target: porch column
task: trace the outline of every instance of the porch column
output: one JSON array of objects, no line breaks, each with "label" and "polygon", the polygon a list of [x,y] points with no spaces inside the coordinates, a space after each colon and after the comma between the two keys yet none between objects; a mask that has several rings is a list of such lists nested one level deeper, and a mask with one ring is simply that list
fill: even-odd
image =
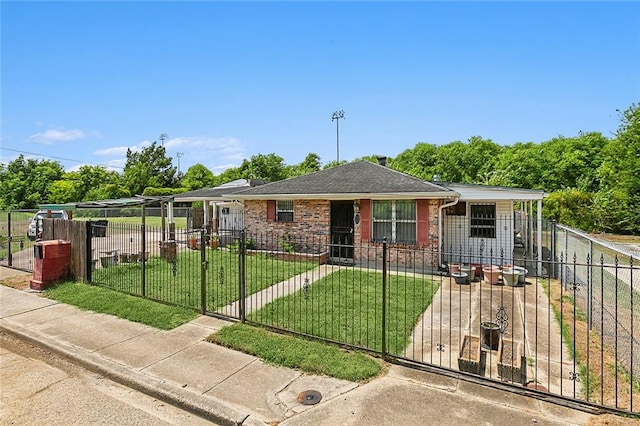
[{"label": "porch column", "polygon": [[168,223],[170,224],[174,223],[174,203],[173,201],[169,201],[168,204],[167,213]]},{"label": "porch column", "polygon": [[542,271],[542,201],[540,198],[537,202],[537,221],[538,225],[537,230],[537,240],[538,254],[537,258],[538,262],[538,276],[540,276]]},{"label": "porch column", "polygon": [[203,225],[204,227],[208,227],[209,223],[209,200],[204,200],[203,203]]}]

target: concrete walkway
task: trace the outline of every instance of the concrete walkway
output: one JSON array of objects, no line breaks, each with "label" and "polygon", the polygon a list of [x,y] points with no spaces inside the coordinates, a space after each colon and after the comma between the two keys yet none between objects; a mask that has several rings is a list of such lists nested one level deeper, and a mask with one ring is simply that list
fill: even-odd
[{"label": "concrete walkway", "polygon": [[[345,425],[379,424],[407,425],[428,424],[458,425],[462,423],[504,424],[506,418],[512,424],[585,424],[590,416],[586,413],[496,388],[397,366],[390,366],[385,375],[366,383],[357,383],[320,376],[307,375],[295,370],[267,365],[257,358],[205,342],[205,337],[230,323],[209,317],[202,316],[171,331],[163,331],[107,315],[84,311],[43,297],[30,291],[17,290],[0,285],[0,330],[62,355],[94,372],[200,415],[219,424]],[[322,395],[322,402],[311,406],[303,405],[296,399],[304,390],[318,390]],[[0,268],[0,280],[18,272]]]},{"label": "concrete walkway", "polygon": [[[464,335],[481,336],[480,322],[485,321],[499,322],[500,306],[504,306],[503,317],[507,325],[502,337],[522,346],[526,371],[526,380],[541,385],[552,393],[573,398],[579,395],[581,383],[569,379],[575,368],[566,346],[562,340],[560,328],[549,305],[548,299],[540,283],[533,279],[528,280],[524,287],[513,287],[501,285],[491,285],[481,280],[459,286],[452,278],[435,276],[433,280],[441,284],[431,304],[419,319],[412,334],[412,339],[403,356],[422,362],[457,370],[461,342]],[[497,367],[498,350],[483,349],[486,356],[480,374],[493,379],[500,379]]]}]

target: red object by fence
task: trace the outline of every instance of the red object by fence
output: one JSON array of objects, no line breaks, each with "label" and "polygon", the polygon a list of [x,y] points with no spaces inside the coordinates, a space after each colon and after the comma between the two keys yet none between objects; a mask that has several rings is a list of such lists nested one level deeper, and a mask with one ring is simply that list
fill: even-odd
[{"label": "red object by fence", "polygon": [[34,247],[34,260],[33,277],[30,283],[30,288],[36,290],[44,290],[52,283],[62,278],[66,277],[69,273],[71,250],[71,242],[62,240],[51,240],[38,242]]}]

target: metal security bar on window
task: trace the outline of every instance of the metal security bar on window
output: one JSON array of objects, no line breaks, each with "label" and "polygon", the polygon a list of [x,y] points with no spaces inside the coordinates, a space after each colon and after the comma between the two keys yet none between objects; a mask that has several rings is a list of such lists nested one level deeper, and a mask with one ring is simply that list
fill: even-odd
[{"label": "metal security bar on window", "polygon": [[390,242],[396,243],[413,244],[416,242],[416,205],[414,200],[397,200],[392,201],[374,201],[373,206],[373,241],[382,241],[385,237]]},{"label": "metal security bar on window", "polygon": [[475,238],[496,238],[496,204],[472,204],[470,207],[470,237]]},{"label": "metal security bar on window", "polygon": [[293,222],[293,215],[294,211],[293,200],[277,200],[276,203],[276,220],[279,222]]}]

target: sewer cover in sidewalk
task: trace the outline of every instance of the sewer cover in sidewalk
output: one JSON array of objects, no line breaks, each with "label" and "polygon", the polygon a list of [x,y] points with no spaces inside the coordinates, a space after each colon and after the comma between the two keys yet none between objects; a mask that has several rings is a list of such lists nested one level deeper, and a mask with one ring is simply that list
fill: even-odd
[{"label": "sewer cover in sidewalk", "polygon": [[322,396],[320,392],[313,390],[307,390],[300,393],[297,398],[298,402],[304,405],[314,405],[320,402],[322,398]]}]

